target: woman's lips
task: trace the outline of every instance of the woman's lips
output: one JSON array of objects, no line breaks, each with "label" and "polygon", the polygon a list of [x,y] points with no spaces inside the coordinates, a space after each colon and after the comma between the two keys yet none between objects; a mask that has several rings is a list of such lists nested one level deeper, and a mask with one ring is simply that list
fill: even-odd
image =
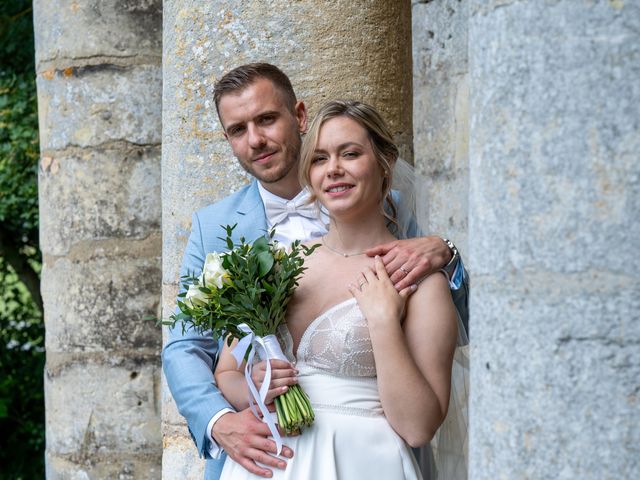
[{"label": "woman's lips", "polygon": [[350,184],[341,183],[339,184],[333,184],[327,187],[325,191],[328,195],[334,197],[343,195],[351,190],[354,186]]}]

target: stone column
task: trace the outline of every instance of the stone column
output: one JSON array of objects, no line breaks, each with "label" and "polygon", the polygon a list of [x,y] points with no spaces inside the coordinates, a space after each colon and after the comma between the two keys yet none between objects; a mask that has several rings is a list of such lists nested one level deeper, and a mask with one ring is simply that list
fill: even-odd
[{"label": "stone column", "polygon": [[[411,157],[411,111],[412,103],[410,2],[378,0],[366,2],[334,1],[330,2],[271,0],[252,2],[237,0],[179,0],[165,3],[164,18],[164,97],[162,181],[163,192],[163,303],[165,316],[169,315],[175,304],[179,266],[189,232],[191,213],[196,209],[219,199],[238,188],[246,180],[225,142],[217,119],[212,96],[213,85],[220,76],[235,66],[254,61],[267,61],[278,65],[290,76],[298,96],[305,100],[312,114],[325,101],[336,98],[355,98],[374,104],[385,114],[403,147],[405,157]],[[202,463],[196,462],[197,452],[167,390],[163,397],[163,433],[164,441],[163,474],[165,478],[199,479],[202,475]]]},{"label": "stone column", "polygon": [[466,260],[468,249],[468,130],[468,101],[469,97],[468,78],[468,1],[446,0],[435,2],[412,0],[413,46],[413,81],[414,85],[413,110],[415,165],[419,175],[420,186],[417,190],[417,214],[429,233],[438,233],[449,237],[455,242]]},{"label": "stone column", "polygon": [[470,153],[470,258],[474,275],[471,301],[472,345],[470,464],[472,479],[548,478],[561,479],[635,478],[640,470],[640,349],[640,223],[637,218],[640,207],[640,9],[637,1],[576,2],[504,1],[472,0],[470,4],[469,51],[471,96]]},{"label": "stone column", "polygon": [[160,477],[161,448],[160,425],[160,328],[144,317],[159,315],[161,267],[160,194],[161,93],[161,1],[85,1],[61,0],[57,2],[34,1],[41,158],[39,181],[41,247],[43,255],[42,291],[44,300],[47,356],[45,376],[47,457],[47,479],[151,479]]}]

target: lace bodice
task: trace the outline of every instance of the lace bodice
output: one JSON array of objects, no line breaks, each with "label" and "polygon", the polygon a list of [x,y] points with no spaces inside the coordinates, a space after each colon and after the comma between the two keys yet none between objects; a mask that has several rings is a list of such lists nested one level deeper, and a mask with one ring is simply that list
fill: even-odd
[{"label": "lace bodice", "polygon": [[295,358],[299,371],[308,367],[325,371],[337,375],[355,377],[375,377],[376,373],[374,357],[367,322],[353,297],[332,307],[320,315],[311,323],[302,336],[297,352],[297,360],[293,354],[293,341],[286,325],[281,325],[278,330],[278,335],[286,356],[293,362]]}]

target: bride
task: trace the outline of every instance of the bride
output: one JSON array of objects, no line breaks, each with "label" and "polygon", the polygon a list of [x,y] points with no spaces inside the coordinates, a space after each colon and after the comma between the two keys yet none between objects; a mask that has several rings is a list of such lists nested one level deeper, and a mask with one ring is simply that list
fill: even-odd
[{"label": "bride", "polygon": [[[272,377],[268,400],[283,392],[293,383],[299,383],[309,396],[316,415],[314,424],[295,437],[288,438],[287,443],[296,453],[284,471],[274,470],[274,479],[355,479],[362,478],[413,479],[422,478],[411,448],[428,444],[447,415],[450,395],[452,364],[458,336],[457,318],[446,276],[438,274],[429,276],[417,286],[396,292],[380,259],[364,256],[365,249],[393,240],[397,226],[391,194],[392,171],[399,154],[391,133],[376,110],[365,104],[353,101],[332,101],[323,106],[314,120],[302,146],[300,172],[302,183],[310,189],[313,199],[322,204],[330,216],[330,227],[320,246],[305,262],[306,270],[288,308],[286,326],[281,326],[278,335],[291,364],[272,360]],[[241,370],[225,344],[215,372],[216,382],[224,395],[238,410],[248,407],[248,390]],[[221,479],[255,478],[229,457],[225,463]]]}]

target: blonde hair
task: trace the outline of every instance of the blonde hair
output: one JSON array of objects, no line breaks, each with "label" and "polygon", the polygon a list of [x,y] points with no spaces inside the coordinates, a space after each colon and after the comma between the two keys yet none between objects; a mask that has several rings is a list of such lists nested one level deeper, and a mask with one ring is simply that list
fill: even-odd
[{"label": "blonde hair", "polygon": [[[387,204],[390,210],[389,215],[383,207],[382,212],[387,219],[397,226],[396,216],[397,211],[391,196],[391,190],[393,167],[399,155],[399,151],[392,134],[383,118],[375,108],[362,102],[351,100],[333,100],[323,105],[313,120],[303,141],[301,150],[299,170],[299,179],[302,186],[310,186],[310,172],[320,130],[323,124],[330,119],[343,116],[353,120],[365,129],[370,140],[375,157],[384,174],[382,189],[382,198]],[[315,195],[311,192],[311,201],[317,200]]]}]

